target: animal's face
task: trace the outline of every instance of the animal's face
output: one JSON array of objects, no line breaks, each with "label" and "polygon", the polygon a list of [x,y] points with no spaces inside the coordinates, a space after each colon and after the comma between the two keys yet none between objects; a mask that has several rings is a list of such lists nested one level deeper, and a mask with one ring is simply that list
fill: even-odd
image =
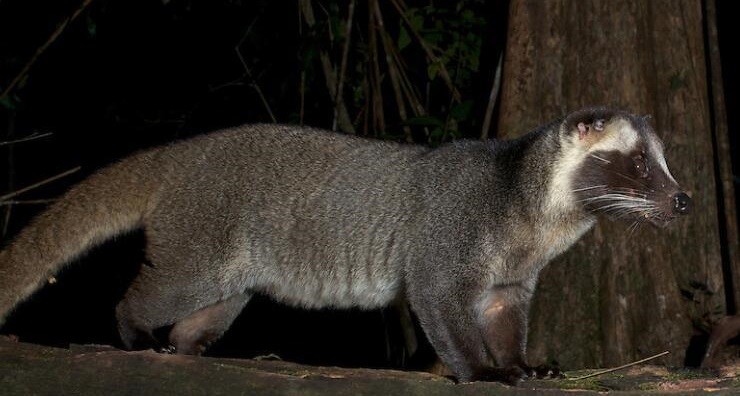
[{"label": "animal's face", "polygon": [[625,113],[613,113],[596,109],[573,114],[566,119],[564,127],[571,142],[580,149],[585,158],[574,175],[572,187],[577,200],[590,212],[605,214],[613,218],[623,218],[637,225],[646,221],[658,226],[665,226],[678,215],[689,213],[692,200],[679,186],[671,174],[665,161],[663,144],[649,124],[647,118],[635,116]]}]

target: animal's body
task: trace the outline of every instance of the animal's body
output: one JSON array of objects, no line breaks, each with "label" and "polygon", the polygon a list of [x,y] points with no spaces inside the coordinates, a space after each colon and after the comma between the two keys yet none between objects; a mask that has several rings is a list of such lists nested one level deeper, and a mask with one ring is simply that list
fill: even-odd
[{"label": "animal's body", "polygon": [[152,336],[153,329],[173,325],[168,339],[179,353],[198,354],[229,327],[253,294],[265,294],[278,301],[305,308],[379,308],[401,298],[407,299],[435,350],[458,379],[498,378],[511,379],[528,371],[524,357],[527,313],[539,271],[554,257],[564,251],[595,223],[599,210],[662,224],[688,208],[688,197],[682,193],[666,168],[660,142],[643,118],[610,109],[588,109],[574,113],[513,141],[458,141],[436,149],[361,139],[308,128],[270,125],[245,126],[221,131],[136,154],[96,173],[74,187],[24,229],[0,255],[0,324],[12,309],[44,284],[45,280],[90,247],[114,235],[139,227],[145,231],[147,262],[116,309],[122,341],[129,347]]}]

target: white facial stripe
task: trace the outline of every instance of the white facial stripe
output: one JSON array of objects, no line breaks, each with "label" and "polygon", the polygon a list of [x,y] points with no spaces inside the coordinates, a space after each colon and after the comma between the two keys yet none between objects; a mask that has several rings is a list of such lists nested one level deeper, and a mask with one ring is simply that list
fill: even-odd
[{"label": "white facial stripe", "polygon": [[546,215],[551,213],[556,215],[572,208],[575,202],[573,195],[571,184],[572,176],[588,155],[579,145],[571,141],[572,142],[565,142],[562,151],[562,157],[555,163],[552,179],[550,182],[546,210]]},{"label": "white facial stripe", "polygon": [[[571,140],[565,142],[562,151],[562,156],[556,164],[550,184],[547,205],[547,210],[553,213],[560,213],[569,209],[575,204],[571,184],[574,174],[586,158],[593,156],[592,152],[603,151],[619,151],[626,154],[634,151],[639,140],[639,136],[637,132],[627,120],[618,119],[609,123],[606,129],[608,135],[602,138],[585,151],[583,145],[579,143],[577,134],[573,136]],[[608,162],[605,158],[596,158]]]},{"label": "white facial stripe", "polygon": [[589,152],[603,151],[619,151],[622,153],[627,154],[635,150],[639,139],[638,133],[627,120],[622,119],[618,119],[611,123],[610,128],[615,130],[608,132],[608,135],[604,137],[596,143],[590,147]]},{"label": "white facial stripe", "polygon": [[664,155],[664,151],[662,143],[652,134],[648,136],[648,150],[649,150],[651,159],[658,163],[661,169],[667,177],[668,179],[677,184],[674,178],[671,174],[668,168]]},{"label": "white facial stripe", "polygon": [[[624,154],[629,154],[635,151],[638,147],[641,137],[628,120],[618,119],[611,122],[606,129],[607,135],[586,149],[579,143],[577,134],[571,139],[565,141],[562,150],[562,156],[556,163],[550,184],[546,210],[554,214],[570,209],[574,202],[571,184],[574,174],[586,158],[592,157],[603,162],[609,161],[592,153],[599,151],[618,151]],[[646,137],[648,154],[649,158],[659,166],[669,180],[677,184],[667,167],[662,143],[654,134],[648,133]]]}]

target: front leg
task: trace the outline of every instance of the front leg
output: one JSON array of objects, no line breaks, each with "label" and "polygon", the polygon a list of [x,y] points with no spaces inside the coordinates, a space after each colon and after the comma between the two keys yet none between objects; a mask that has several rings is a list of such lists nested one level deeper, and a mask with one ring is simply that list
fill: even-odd
[{"label": "front leg", "polygon": [[[511,383],[511,375],[516,372],[518,367],[527,376],[535,376],[539,377],[560,375],[557,369],[544,366],[534,368],[528,365],[525,358],[528,324],[528,314],[533,293],[531,289],[521,284],[496,286],[485,292],[477,307],[479,314],[483,339],[487,349],[496,362],[498,369],[485,370],[477,374],[476,379],[487,380],[502,380]],[[506,378],[501,378],[502,373]]]},{"label": "front leg", "polygon": [[[498,293],[495,299],[490,299],[491,293],[475,282],[457,283],[453,289],[444,288],[444,282],[437,287],[426,287],[421,294],[411,288],[410,302],[428,338],[441,360],[454,374],[458,381],[465,382],[482,380],[489,381],[500,381],[513,384],[529,375],[524,358],[524,340],[526,336],[526,304],[521,316],[513,314],[519,310],[504,307],[523,307],[519,304],[520,298],[515,302],[510,300],[516,296]],[[499,364],[497,368],[494,364],[494,360]]]}]

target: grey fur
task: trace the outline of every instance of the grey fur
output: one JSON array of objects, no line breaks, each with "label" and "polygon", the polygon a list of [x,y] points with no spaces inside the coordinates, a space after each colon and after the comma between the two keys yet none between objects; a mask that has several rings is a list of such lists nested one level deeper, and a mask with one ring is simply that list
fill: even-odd
[{"label": "grey fur", "polygon": [[305,308],[377,308],[406,297],[440,358],[462,382],[483,377],[493,364],[525,370],[526,316],[539,271],[593,225],[596,214],[575,201],[553,207],[551,200],[556,162],[566,155],[563,144],[579,122],[617,118],[634,119],[631,115],[606,109],[592,109],[552,123],[515,141],[459,141],[436,149],[354,138],[309,128],[269,125],[241,126],[133,155],[81,182],[26,227],[0,255],[0,324],[12,309],[42,285],[46,279],[83,251],[117,233],[140,227],[146,232],[148,261],[117,309],[121,336],[128,347],[161,326],[175,325],[169,339],[181,353],[197,353],[222,334],[254,293],[266,294],[278,301]]}]

